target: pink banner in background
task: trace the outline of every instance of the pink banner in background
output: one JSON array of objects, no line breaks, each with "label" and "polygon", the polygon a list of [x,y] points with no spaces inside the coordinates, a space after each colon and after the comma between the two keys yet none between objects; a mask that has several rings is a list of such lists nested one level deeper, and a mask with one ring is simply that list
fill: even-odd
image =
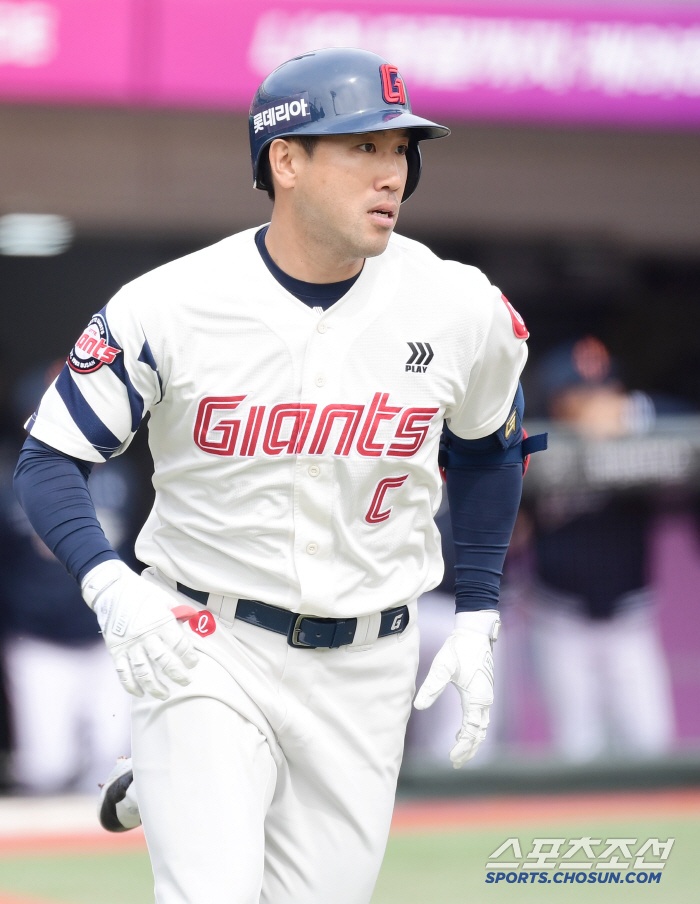
[{"label": "pink banner in background", "polygon": [[164,44],[158,93],[170,103],[215,103],[245,107],[262,77],[281,62],[309,49],[331,46],[358,46],[377,52],[399,67],[407,82],[415,108],[453,118],[696,127],[700,125],[700,7],[669,5],[657,8],[585,4],[578,6],[480,4],[275,2],[245,6],[214,0],[171,0],[163,6]]},{"label": "pink banner in background", "polygon": [[700,5],[667,3],[657,5],[484,3],[300,0],[145,0],[4,0],[0,5],[0,98],[96,101],[245,110],[259,81],[275,66],[300,52],[327,46],[360,46],[381,54],[397,65],[406,79],[414,106],[421,112],[457,119],[684,128],[700,128]]},{"label": "pink banner in background", "polygon": [[130,98],[135,29],[131,0],[25,0],[3,0],[0,4],[0,98],[23,101],[124,102]]}]

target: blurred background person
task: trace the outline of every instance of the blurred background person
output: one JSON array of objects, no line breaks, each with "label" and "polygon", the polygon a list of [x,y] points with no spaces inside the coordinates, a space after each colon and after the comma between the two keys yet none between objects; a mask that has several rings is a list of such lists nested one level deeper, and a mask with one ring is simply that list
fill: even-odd
[{"label": "blurred background person", "polygon": [[[11,457],[20,446],[23,439],[18,440],[12,445],[13,434],[16,439],[19,434],[9,404],[9,384],[5,367],[6,356],[4,348],[0,347],[0,474],[4,474],[13,467]],[[11,745],[9,711],[7,700],[5,670],[3,666],[3,659],[1,639],[4,635],[4,610],[0,604],[0,790],[4,791],[10,782]],[[0,576],[3,572],[7,553],[4,536],[0,532]]]},{"label": "blurred background person", "polygon": [[[654,619],[654,601],[648,573],[650,529],[654,512],[648,489],[574,487],[541,491],[521,516],[533,533],[535,583],[532,619],[535,660],[548,706],[555,750],[568,761],[582,763],[610,753],[628,757],[654,757],[670,751],[674,736],[674,719],[669,672]],[[644,433],[654,427],[655,407],[649,395],[624,389],[606,346],[592,335],[557,347],[542,359],[537,374],[553,424],[585,441],[593,442]]]},{"label": "blurred background person", "polygon": [[[116,756],[129,752],[129,701],[121,687],[99,633],[96,617],[83,603],[78,586],[34,532],[15,497],[12,486],[13,463],[22,438],[8,435],[0,459],[0,606],[3,635],[3,652],[13,743],[11,774],[20,791],[45,795],[67,791],[96,792],[98,783],[109,772]],[[128,463],[119,460],[95,468],[90,478],[90,489],[102,526],[113,545],[128,557],[130,534],[129,512],[133,508],[134,482]],[[11,401],[19,428],[62,366],[62,361],[33,370],[16,383]]]}]

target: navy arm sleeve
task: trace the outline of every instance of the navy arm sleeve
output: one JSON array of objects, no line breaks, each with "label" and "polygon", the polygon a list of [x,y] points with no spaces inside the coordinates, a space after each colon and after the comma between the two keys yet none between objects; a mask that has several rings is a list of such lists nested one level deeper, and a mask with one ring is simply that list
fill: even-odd
[{"label": "navy arm sleeve", "polygon": [[97,518],[94,505],[88,489],[88,479],[93,463],[72,458],[29,436],[21,451],[14,477],[15,493],[36,533],[75,579],[80,583],[88,572],[103,561],[119,558],[107,540]]},{"label": "navy arm sleeve", "polygon": [[523,449],[522,417],[524,413],[524,396],[519,385],[508,419],[501,429],[492,435],[476,440],[465,440],[453,434],[445,424],[441,443],[440,462],[445,474],[455,550],[455,576],[456,608],[458,612],[494,608],[498,606],[503,565],[521,500],[524,454],[546,448],[546,435],[530,438],[528,449]]},{"label": "navy arm sleeve", "polygon": [[516,462],[507,464],[477,466],[467,469],[447,469],[446,480],[455,550],[455,578],[456,612],[497,608],[504,561],[518,510],[522,488],[522,466]]}]

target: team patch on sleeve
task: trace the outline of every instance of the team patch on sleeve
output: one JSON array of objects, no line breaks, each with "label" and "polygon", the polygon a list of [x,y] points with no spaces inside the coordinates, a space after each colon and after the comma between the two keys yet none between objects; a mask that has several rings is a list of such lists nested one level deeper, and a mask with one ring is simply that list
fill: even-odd
[{"label": "team patch on sleeve", "polygon": [[525,339],[529,338],[529,332],[522,317],[515,309],[504,295],[502,293],[501,297],[507,308],[510,314],[514,333],[517,338],[521,339]]},{"label": "team patch on sleeve", "polygon": [[105,364],[112,364],[121,352],[120,348],[110,345],[110,338],[105,318],[100,314],[95,314],[67,357],[67,363],[74,372],[85,374],[95,372]]}]

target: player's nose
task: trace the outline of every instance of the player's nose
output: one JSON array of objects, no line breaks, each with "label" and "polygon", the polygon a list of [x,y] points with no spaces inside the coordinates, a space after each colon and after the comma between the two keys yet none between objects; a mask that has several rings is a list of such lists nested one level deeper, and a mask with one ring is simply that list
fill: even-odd
[{"label": "player's nose", "polygon": [[402,191],[405,184],[407,173],[407,167],[405,158],[392,153],[387,155],[382,154],[377,156],[381,164],[375,179],[375,189],[378,191],[384,191],[388,190],[395,193]]}]

